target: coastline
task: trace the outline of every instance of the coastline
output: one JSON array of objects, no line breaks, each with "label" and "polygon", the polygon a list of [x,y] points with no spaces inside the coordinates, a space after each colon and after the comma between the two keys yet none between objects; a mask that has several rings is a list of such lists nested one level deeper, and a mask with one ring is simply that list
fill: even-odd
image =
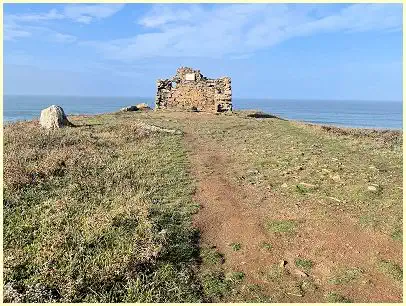
[{"label": "coastline", "polygon": [[375,137],[379,135],[403,135],[403,128],[385,128],[363,127],[342,126],[338,126],[330,124],[322,123],[317,123],[309,122],[301,120],[284,118],[268,112],[264,112],[260,110],[237,110],[232,112],[235,113],[240,114],[247,117],[261,119],[273,118],[287,121],[291,122],[295,124],[307,126],[317,128],[331,133],[343,135],[362,136],[371,137]]},{"label": "coastline", "polygon": [[[308,123],[322,125],[330,125],[338,127],[399,130],[403,129],[402,118],[402,102],[351,101],[317,100],[260,99],[245,99],[233,98],[233,107],[234,111],[246,111],[255,110],[273,114],[290,120],[301,121]],[[154,99],[139,97],[98,97],[52,96],[15,96],[5,95],[4,100],[3,120],[9,122],[34,118],[39,116],[41,110],[53,104],[61,106],[67,114],[98,114],[109,113],[126,106],[139,103],[146,103],[154,109]]]},{"label": "coastline", "polygon": [[[265,119],[274,118],[289,121],[293,123],[300,124],[322,129],[331,133],[346,135],[358,136],[375,137],[378,135],[394,135],[403,134],[403,128],[386,128],[366,127],[344,126],[325,123],[317,123],[306,121],[302,119],[290,119],[281,117],[270,112],[265,112],[261,110],[242,109],[238,109],[231,112],[239,116],[245,116],[258,119]],[[68,112],[67,116],[72,117],[80,117],[84,118],[96,116],[113,114],[117,112],[103,112],[105,113],[84,114],[69,114]],[[35,118],[27,119],[5,120],[3,116],[3,126],[19,122],[39,121],[39,115]]]}]

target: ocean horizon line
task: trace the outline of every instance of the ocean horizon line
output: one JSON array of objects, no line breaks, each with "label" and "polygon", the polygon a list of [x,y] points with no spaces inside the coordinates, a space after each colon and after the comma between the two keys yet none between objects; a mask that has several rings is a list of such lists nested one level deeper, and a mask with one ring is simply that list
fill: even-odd
[{"label": "ocean horizon line", "polygon": [[[399,100],[387,100],[379,99],[375,100],[369,99],[346,99],[324,98],[289,98],[267,97],[263,97],[259,98],[257,97],[253,98],[249,97],[233,97],[233,100],[253,100],[257,101],[262,100],[287,101],[320,102],[324,101],[345,102],[380,102],[399,103],[403,103],[403,99]],[[71,94],[67,95],[49,94],[3,94],[3,96],[24,97],[59,97],[66,98],[70,97],[85,98],[129,98],[146,99],[153,100],[154,98],[152,95],[151,97],[145,96],[127,95],[121,96],[117,95],[75,95]]]}]

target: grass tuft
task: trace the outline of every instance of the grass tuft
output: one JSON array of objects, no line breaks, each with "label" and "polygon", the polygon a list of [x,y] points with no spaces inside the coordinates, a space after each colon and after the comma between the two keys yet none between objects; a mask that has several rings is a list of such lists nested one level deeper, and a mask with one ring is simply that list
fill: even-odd
[{"label": "grass tuft", "polygon": [[286,233],[290,234],[291,233],[295,233],[297,225],[297,222],[292,220],[273,220],[275,221],[270,221],[267,223],[267,227],[270,232],[275,233]]},{"label": "grass tuft", "polygon": [[223,272],[211,272],[203,275],[202,278],[203,291],[206,298],[210,301],[217,301],[226,295],[229,291],[231,286],[230,281],[226,280]]},{"label": "grass tuft", "polygon": [[200,251],[200,255],[202,259],[202,263],[203,265],[214,266],[222,264],[224,261],[224,256],[218,252],[217,251],[215,248],[202,247]]},{"label": "grass tuft", "polygon": [[378,263],[378,269],[383,273],[388,276],[397,281],[402,281],[403,277],[403,271],[401,267],[397,264],[387,260],[380,260]]},{"label": "grass tuft", "polygon": [[265,242],[263,242],[260,247],[266,250],[270,251],[272,248],[272,244]]},{"label": "grass tuft", "polygon": [[295,259],[295,265],[299,268],[301,268],[307,271],[311,269],[313,266],[313,262],[310,260],[298,258],[299,259]]},{"label": "grass tuft", "polygon": [[392,239],[396,240],[397,241],[403,241],[403,231],[402,229],[398,229],[394,231],[393,231],[391,235]]},{"label": "grass tuft", "polygon": [[231,243],[230,246],[232,247],[233,251],[239,251],[241,248],[241,244],[239,243]]},{"label": "grass tuft", "polygon": [[332,303],[351,303],[353,302],[349,299],[340,294],[333,292],[329,292],[326,296],[326,298],[327,302]]},{"label": "grass tuft", "polygon": [[363,274],[363,270],[360,268],[349,268],[351,269],[346,269],[341,271],[333,278],[329,280],[329,283],[336,285],[346,284],[351,282],[357,279]]},{"label": "grass tuft", "polygon": [[238,283],[244,279],[245,275],[245,273],[243,272],[232,272],[226,275],[227,279],[228,279],[233,283]]},{"label": "grass tuft", "polygon": [[299,184],[297,185],[296,186],[296,191],[300,194],[304,195],[308,193],[309,191],[309,189]]}]

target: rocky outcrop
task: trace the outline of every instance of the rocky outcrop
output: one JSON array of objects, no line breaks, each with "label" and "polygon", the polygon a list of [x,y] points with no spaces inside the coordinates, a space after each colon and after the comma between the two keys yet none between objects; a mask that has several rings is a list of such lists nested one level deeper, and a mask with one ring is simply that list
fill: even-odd
[{"label": "rocky outcrop", "polygon": [[138,110],[137,106],[126,106],[128,107],[124,107],[120,109],[121,112],[136,111]]},{"label": "rocky outcrop", "polygon": [[120,109],[121,112],[136,111],[141,110],[145,111],[150,110],[152,109],[145,103],[141,103],[136,105],[130,106],[128,106]]},{"label": "rocky outcrop", "polygon": [[57,105],[51,105],[51,106],[41,111],[40,120],[40,125],[45,128],[50,129],[54,129],[61,128],[67,126],[75,126],[70,122],[69,122],[65,114],[63,108]]},{"label": "rocky outcrop", "polygon": [[139,103],[141,104],[137,104],[136,106],[138,110],[149,110],[151,109],[148,104],[144,103]]}]

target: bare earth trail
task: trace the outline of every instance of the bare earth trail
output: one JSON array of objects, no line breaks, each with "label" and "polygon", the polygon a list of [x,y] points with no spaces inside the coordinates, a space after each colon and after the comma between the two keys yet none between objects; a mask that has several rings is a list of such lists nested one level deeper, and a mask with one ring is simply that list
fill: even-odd
[{"label": "bare earth trail", "polygon": [[[329,282],[336,268],[343,266],[362,267],[364,280],[341,285],[340,292],[355,302],[400,302],[402,298],[402,285],[393,281],[377,271],[375,259],[379,256],[402,262],[402,244],[394,241],[380,233],[360,227],[353,219],[347,218],[345,214],[331,218],[314,213],[317,209],[317,203],[304,202],[298,211],[284,210],[287,201],[280,195],[276,195],[269,191],[248,185],[242,185],[231,179],[228,170],[236,162],[220,144],[200,131],[197,125],[202,124],[200,117],[185,125],[185,144],[190,154],[191,170],[197,182],[196,201],[202,206],[194,221],[195,226],[201,230],[201,245],[215,247],[225,258],[224,266],[226,271],[240,271],[245,273],[245,283],[250,284],[257,284],[270,296],[272,302],[324,302],[327,292],[335,291],[335,287]],[[280,219],[299,220],[301,229],[300,234],[293,236],[279,236],[269,232],[264,225],[269,218]],[[271,267],[280,267],[282,261],[287,261],[283,270],[287,272],[282,281],[274,282],[265,276]],[[316,264],[305,276],[295,265],[295,258],[309,258]],[[236,251],[229,245],[239,243],[242,250]],[[263,243],[270,243],[273,249],[269,250],[263,248]],[[311,289],[302,287],[306,282],[312,284]]]},{"label": "bare earth trail", "polygon": [[[195,217],[195,225],[201,230],[202,242],[209,245],[215,245],[227,258],[225,265],[237,271],[243,271],[250,279],[254,275],[270,262],[275,260],[274,256],[268,252],[258,252],[261,243],[267,240],[267,236],[261,222],[262,218],[260,211],[252,210],[248,202],[257,196],[235,186],[228,180],[224,173],[224,169],[230,161],[224,153],[219,151],[215,146],[205,145],[205,140],[189,134],[186,139],[192,150],[191,158],[193,163],[193,172],[199,183],[196,199],[201,206],[201,212]],[[243,247],[241,251],[236,252],[231,249],[231,243],[240,243]]]}]

